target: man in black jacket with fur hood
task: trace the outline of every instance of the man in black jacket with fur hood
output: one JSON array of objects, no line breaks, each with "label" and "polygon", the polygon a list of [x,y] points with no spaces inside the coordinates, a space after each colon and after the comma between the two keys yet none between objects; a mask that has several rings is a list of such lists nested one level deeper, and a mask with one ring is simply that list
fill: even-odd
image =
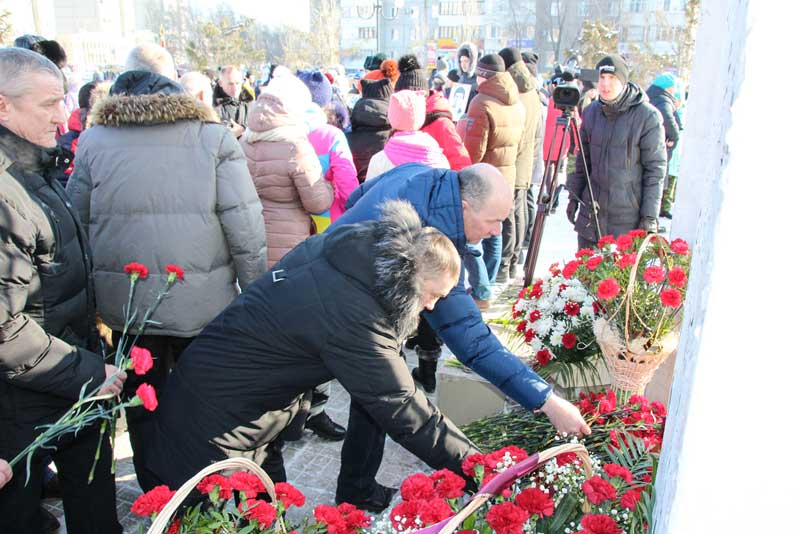
[{"label": "man in black jacket with fur hood", "polygon": [[423,227],[419,216],[408,202],[392,201],[383,206],[381,220],[336,227],[299,244],[205,328],[181,358],[160,400],[153,450],[145,464],[153,476],[148,487],[163,483],[176,488],[209,463],[233,456],[244,456],[264,465],[275,480],[285,480],[279,448],[269,446],[300,413],[304,392],[335,377],[390,436],[433,468],[448,468],[459,473],[462,459],[476,450],[466,437],[418,390],[401,354],[401,342],[415,330],[422,309],[429,310],[456,285],[461,267],[459,255],[449,238],[434,228]]}]

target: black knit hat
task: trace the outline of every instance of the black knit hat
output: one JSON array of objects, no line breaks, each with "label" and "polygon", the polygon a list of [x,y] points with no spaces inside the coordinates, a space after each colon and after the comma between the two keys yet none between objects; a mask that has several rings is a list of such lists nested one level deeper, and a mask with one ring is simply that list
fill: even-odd
[{"label": "black knit hat", "polygon": [[621,56],[613,54],[605,57],[597,63],[596,69],[600,71],[600,76],[604,73],[609,73],[615,75],[623,84],[627,84],[629,76],[629,69],[627,64]]},{"label": "black knit hat", "polygon": [[428,89],[428,84],[426,80],[425,71],[422,69],[416,56],[411,54],[400,57],[398,61],[398,67],[401,74],[395,84],[395,91],[406,90],[422,90],[424,91]]},{"label": "black knit hat", "polygon": [[507,68],[516,63],[523,61],[523,57],[518,49],[510,47],[501,50],[499,54],[504,61]]},{"label": "black knit hat", "polygon": [[459,73],[457,69],[453,69],[447,72],[447,78],[451,81],[455,83],[458,83],[460,78]]},{"label": "black knit hat", "polygon": [[505,72],[505,63],[502,57],[497,54],[489,54],[481,57],[478,62],[476,70],[476,74],[484,78],[489,78],[493,77],[499,73]]},{"label": "black knit hat", "polygon": [[383,78],[379,80],[362,79],[361,82],[362,94],[362,98],[366,98],[389,101],[390,98],[393,91],[391,81],[387,78]]}]

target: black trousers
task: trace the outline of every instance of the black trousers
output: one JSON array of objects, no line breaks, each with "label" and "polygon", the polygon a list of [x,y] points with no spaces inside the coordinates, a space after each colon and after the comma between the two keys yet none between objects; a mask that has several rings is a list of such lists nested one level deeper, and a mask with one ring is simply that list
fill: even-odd
[{"label": "black trousers", "polygon": [[409,341],[418,346],[419,349],[427,351],[438,351],[442,348],[443,343],[434,330],[423,316],[420,316],[420,319],[416,335],[409,340]]},{"label": "black trousers", "polygon": [[377,483],[375,477],[380,467],[383,457],[386,434],[377,423],[360,404],[351,400],[347,432],[341,451],[341,466],[338,479],[336,497],[337,501],[359,501],[371,495]]},{"label": "black trousers", "polygon": [[[136,389],[143,383],[147,383],[153,386],[158,397],[165,385],[170,372],[175,366],[182,352],[187,348],[194,338],[182,338],[170,336],[141,336],[136,343],[137,347],[145,348],[150,351],[154,361],[153,368],[144,375],[140,376],[131,371],[127,371],[127,378],[124,384],[124,397],[134,396]],[[152,484],[151,476],[144,471],[143,460],[146,456],[147,448],[151,442],[148,437],[154,435],[155,413],[146,410],[143,406],[126,409],[126,419],[133,456],[133,461],[138,483],[144,489]],[[121,333],[114,331],[112,336],[115,348],[120,341]],[[130,343],[134,337],[129,336]]]},{"label": "black trousers", "polygon": [[[88,484],[88,477],[94,461],[99,435],[99,426],[86,429],[76,436],[65,436],[56,443],[57,450],[41,450],[33,457],[30,468],[30,479],[26,485],[26,464],[24,459],[15,466],[12,480],[0,492],[0,533],[15,533],[38,534],[43,532],[40,508],[42,483],[46,459],[52,458],[57,466],[66,521],[67,531],[71,534],[111,534],[122,533],[122,527],[118,521],[116,507],[116,488],[111,470],[111,448],[107,433],[103,439],[92,483]],[[10,460],[30,442],[36,434],[34,424],[24,425],[3,422],[0,432],[0,457]]]},{"label": "black trousers", "polygon": [[578,243],[578,247],[579,249],[586,248],[593,248],[597,246],[597,242],[585,238],[580,235],[577,236]]}]

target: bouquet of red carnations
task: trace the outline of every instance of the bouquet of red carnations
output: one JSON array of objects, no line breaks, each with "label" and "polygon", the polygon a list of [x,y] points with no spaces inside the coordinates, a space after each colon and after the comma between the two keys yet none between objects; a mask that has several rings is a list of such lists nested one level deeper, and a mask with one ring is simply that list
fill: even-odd
[{"label": "bouquet of red carnations", "polygon": [[614,386],[623,391],[642,393],[659,365],[677,349],[682,307],[686,291],[690,261],[690,250],[685,240],[678,238],[670,242],[657,235],[648,235],[642,230],[634,230],[616,238],[607,235],[599,239],[597,249],[579,249],[575,259],[565,264],[562,274],[567,278],[580,280],[597,299],[596,311],[598,316],[593,325],[597,343],[605,356],[614,377]]}]

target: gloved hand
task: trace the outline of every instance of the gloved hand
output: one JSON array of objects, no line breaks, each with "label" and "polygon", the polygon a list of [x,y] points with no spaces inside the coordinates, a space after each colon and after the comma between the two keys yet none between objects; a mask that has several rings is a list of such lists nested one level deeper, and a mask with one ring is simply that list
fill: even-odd
[{"label": "gloved hand", "polygon": [[639,222],[639,228],[644,230],[650,234],[658,234],[658,222],[656,218],[650,217],[642,217]]},{"label": "gloved hand", "polygon": [[578,201],[574,199],[570,199],[566,209],[567,217],[569,221],[573,224],[575,224],[578,207]]}]

